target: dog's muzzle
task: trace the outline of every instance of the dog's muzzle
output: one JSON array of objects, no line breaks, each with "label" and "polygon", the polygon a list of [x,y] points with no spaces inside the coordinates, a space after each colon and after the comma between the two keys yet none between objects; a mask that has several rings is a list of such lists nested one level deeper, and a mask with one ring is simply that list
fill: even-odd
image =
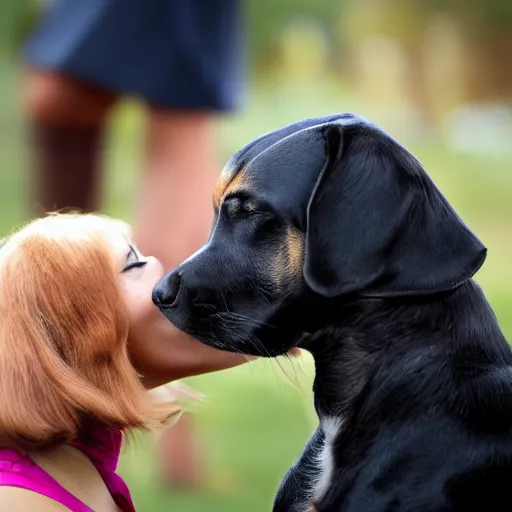
[{"label": "dog's muzzle", "polygon": [[176,305],[181,285],[182,279],[181,273],[174,272],[165,277],[158,283],[153,291],[152,297],[155,304],[160,307],[172,307]]},{"label": "dog's muzzle", "polygon": [[207,317],[212,314],[217,312],[219,302],[214,293],[209,289],[192,282],[183,275],[183,271],[175,270],[163,278],[155,287],[152,294],[152,298],[155,305],[173,322],[176,315],[190,317],[198,319]]}]

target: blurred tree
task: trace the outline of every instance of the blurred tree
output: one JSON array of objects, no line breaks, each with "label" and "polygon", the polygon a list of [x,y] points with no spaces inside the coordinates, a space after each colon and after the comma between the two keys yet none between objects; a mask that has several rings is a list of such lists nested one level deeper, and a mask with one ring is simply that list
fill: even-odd
[{"label": "blurred tree", "polygon": [[27,35],[37,20],[42,6],[42,2],[35,0],[2,0],[2,16],[0,16],[0,55],[9,56],[18,51],[20,43]]},{"label": "blurred tree", "polygon": [[512,53],[512,0],[421,0],[425,9],[431,13],[442,12],[446,13],[457,19],[463,28],[471,54],[468,67],[468,93],[476,101],[486,101],[492,99],[512,101],[512,61],[510,57]]},{"label": "blurred tree", "polygon": [[474,30],[478,28],[512,30],[512,2],[508,0],[421,0],[422,7],[426,12],[435,13],[443,12],[455,16],[468,25]]},{"label": "blurred tree", "polygon": [[249,32],[249,44],[254,64],[258,67],[267,64],[275,59],[279,38],[286,27],[294,17],[308,15],[315,18],[326,27],[332,26],[333,21],[343,5],[345,0],[245,0],[248,34]]}]

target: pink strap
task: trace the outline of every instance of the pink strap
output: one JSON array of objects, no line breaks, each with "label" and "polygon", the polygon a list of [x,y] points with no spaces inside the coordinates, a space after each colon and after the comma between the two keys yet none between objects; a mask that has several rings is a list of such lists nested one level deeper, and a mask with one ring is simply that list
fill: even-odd
[{"label": "pink strap", "polygon": [[73,512],[95,512],[70,493],[63,487],[50,475],[45,471],[34,463],[30,458],[14,450],[6,449],[0,449],[0,486],[7,486],[23,488],[43,495],[65,506]]},{"label": "pink strap", "polygon": [[94,425],[88,425],[88,427],[81,437],[70,444],[80,450],[91,460],[102,477],[114,500],[120,509],[125,512],[135,512],[135,508],[128,487],[122,478],[115,472],[119,458],[123,436],[121,432],[117,429],[108,429],[95,427]]}]

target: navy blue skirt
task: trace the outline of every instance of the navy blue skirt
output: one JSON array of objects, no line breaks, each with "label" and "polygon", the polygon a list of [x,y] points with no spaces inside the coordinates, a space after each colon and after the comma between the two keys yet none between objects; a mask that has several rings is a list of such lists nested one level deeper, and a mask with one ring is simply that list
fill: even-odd
[{"label": "navy blue skirt", "polygon": [[54,0],[25,46],[24,53],[27,62],[37,68],[57,70],[116,93],[139,96],[155,106],[178,108],[225,111],[236,107],[240,96],[244,66],[240,5],[237,0]]}]

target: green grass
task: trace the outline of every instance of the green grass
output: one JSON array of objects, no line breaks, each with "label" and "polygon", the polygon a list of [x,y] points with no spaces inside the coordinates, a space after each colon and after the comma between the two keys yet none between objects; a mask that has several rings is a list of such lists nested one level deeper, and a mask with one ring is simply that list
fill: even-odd
[{"label": "green grass", "polygon": [[[138,436],[123,456],[121,469],[132,489],[139,512],[154,512],[167,510],[224,512],[229,511],[259,512],[268,510],[281,476],[300,451],[314,427],[310,391],[312,376],[311,360],[307,359],[293,366],[283,362],[292,379],[285,378],[277,363],[260,362],[225,372],[192,379],[188,381],[207,395],[207,402],[195,406],[198,426],[208,463],[207,491],[195,494],[165,492],[159,484],[155,462],[155,445],[149,436]],[[436,141],[410,147],[422,161],[438,185],[462,216],[489,247],[488,260],[477,276],[508,335],[512,340],[512,276],[510,261],[512,246],[512,177],[507,157],[479,157],[456,154]],[[261,84],[251,92],[250,103],[240,114],[225,119],[219,124],[220,145],[223,160],[243,144],[263,132],[303,117],[356,109],[349,96],[338,91],[331,83],[290,88],[284,86],[273,89]],[[15,224],[23,220],[26,209],[25,192],[31,181],[19,110],[16,103],[17,79],[15,66],[0,64],[0,234],[7,234]],[[119,109],[111,126],[109,149],[106,153],[106,212],[130,219],[140,159],[141,139],[140,110],[136,104],[130,103]],[[303,391],[297,392],[290,384],[295,372]]]},{"label": "green grass", "polygon": [[190,379],[190,383],[208,395],[207,403],[195,406],[199,430],[209,465],[207,476],[208,490],[194,496],[184,493],[163,493],[159,487],[154,458],[154,444],[147,437],[139,439],[123,460],[123,472],[131,486],[139,507],[141,511],[165,510],[165,504],[180,510],[205,510],[218,512],[230,510],[254,512],[270,509],[272,498],[280,479],[314,429],[313,420],[306,409],[310,402],[309,392],[300,393],[290,387],[282,378],[278,378],[268,364],[256,363],[250,368],[237,369],[202,378]]}]

